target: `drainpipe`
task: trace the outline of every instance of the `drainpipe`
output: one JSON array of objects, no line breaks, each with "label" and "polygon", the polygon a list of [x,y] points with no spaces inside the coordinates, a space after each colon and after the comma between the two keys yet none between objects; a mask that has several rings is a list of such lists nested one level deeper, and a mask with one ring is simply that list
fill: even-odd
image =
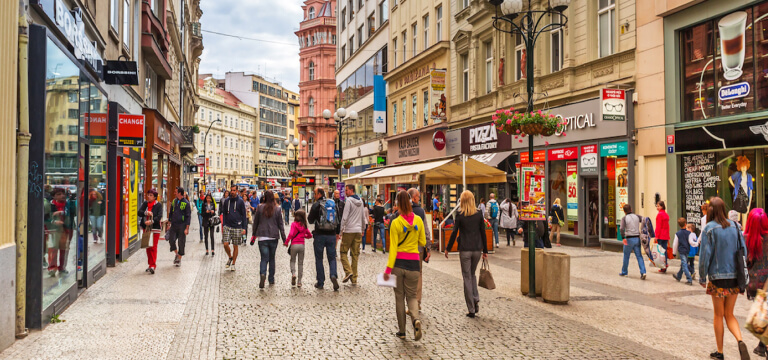
[{"label": "drainpipe", "polygon": [[16,338],[25,338],[29,333],[26,327],[26,294],[27,244],[27,210],[29,145],[31,137],[29,126],[28,81],[28,43],[27,0],[19,0],[19,16],[18,20],[19,34],[18,75],[18,110],[19,122],[17,136],[17,144],[16,205],[15,211],[16,217],[16,243],[17,247],[16,276]]}]

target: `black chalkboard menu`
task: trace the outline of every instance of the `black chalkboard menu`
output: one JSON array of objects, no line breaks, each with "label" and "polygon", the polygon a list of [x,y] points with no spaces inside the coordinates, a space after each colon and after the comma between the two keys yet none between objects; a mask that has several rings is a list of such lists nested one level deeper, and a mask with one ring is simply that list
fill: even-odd
[{"label": "black chalkboard menu", "polygon": [[687,155],[682,156],[682,166],[684,194],[683,199],[685,217],[688,223],[694,223],[699,229],[701,216],[701,206],[709,197],[717,195],[717,187],[720,179],[717,174],[716,153],[703,153],[705,154]]}]

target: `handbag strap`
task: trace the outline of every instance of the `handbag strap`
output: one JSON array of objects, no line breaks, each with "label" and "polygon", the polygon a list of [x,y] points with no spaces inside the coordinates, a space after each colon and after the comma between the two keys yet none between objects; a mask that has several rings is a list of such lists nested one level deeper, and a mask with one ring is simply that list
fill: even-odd
[{"label": "handbag strap", "polygon": [[481,269],[489,270],[489,266],[487,258],[483,258],[482,261]]},{"label": "handbag strap", "polygon": [[556,210],[555,212],[556,218],[558,219],[558,223],[559,222],[563,221],[560,219],[558,214]]}]

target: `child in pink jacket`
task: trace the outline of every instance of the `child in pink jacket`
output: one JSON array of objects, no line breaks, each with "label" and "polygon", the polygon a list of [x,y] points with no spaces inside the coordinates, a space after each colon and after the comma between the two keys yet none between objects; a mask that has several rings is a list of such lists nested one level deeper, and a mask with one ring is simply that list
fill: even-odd
[{"label": "child in pink jacket", "polygon": [[[297,210],[294,214],[294,221],[291,226],[289,234],[286,239],[284,245],[289,246],[290,262],[290,267],[292,275],[292,285],[302,287],[303,266],[305,250],[305,239],[312,238],[312,234],[308,229],[305,210]],[[298,270],[298,283],[297,285],[296,262],[297,256],[299,261]]]}]

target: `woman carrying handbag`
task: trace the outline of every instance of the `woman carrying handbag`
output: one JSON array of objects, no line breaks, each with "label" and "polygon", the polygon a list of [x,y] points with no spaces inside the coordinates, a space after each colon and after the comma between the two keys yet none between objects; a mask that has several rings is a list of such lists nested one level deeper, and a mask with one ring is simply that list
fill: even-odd
[{"label": "woman carrying handbag", "polygon": [[149,189],[145,195],[146,200],[141,206],[138,211],[138,216],[141,220],[140,223],[144,232],[150,231],[152,235],[146,250],[148,261],[148,267],[145,271],[151,274],[155,274],[157,255],[157,247],[159,242],[162,218],[162,204],[156,200],[158,193],[156,189]]}]

